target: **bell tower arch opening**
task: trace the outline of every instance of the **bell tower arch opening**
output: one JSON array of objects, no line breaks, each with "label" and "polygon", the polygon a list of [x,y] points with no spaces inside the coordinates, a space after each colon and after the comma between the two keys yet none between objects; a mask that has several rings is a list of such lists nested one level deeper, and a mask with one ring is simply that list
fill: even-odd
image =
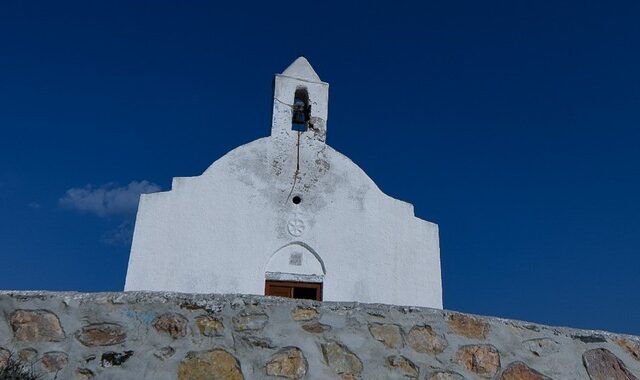
[{"label": "bell tower arch opening", "polygon": [[304,132],[310,127],[311,106],[309,102],[309,97],[307,89],[304,87],[300,87],[296,89],[294,96],[294,100],[292,108],[292,130]]}]

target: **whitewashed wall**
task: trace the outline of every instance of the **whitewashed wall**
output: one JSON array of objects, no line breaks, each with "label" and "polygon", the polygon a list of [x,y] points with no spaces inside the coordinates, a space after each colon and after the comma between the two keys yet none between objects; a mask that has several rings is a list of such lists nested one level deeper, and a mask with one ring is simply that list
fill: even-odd
[{"label": "whitewashed wall", "polygon": [[[385,195],[361,169],[346,157],[325,144],[327,111],[328,85],[321,81],[302,57],[276,79],[274,104],[272,135],[237,148],[215,162],[201,176],[174,178],[171,191],[143,195],[140,200],[126,282],[125,290],[160,290],[186,292],[264,294],[265,272],[299,273],[323,278],[323,299],[329,301],[353,301],[423,306],[442,308],[442,298],[438,230],[437,225],[414,217],[413,206]],[[302,85],[308,88],[312,107],[312,118],[317,130],[300,133],[290,130],[290,108],[295,88]],[[301,265],[274,255],[284,252],[302,257]],[[292,202],[294,195],[303,198],[299,205]]]}]

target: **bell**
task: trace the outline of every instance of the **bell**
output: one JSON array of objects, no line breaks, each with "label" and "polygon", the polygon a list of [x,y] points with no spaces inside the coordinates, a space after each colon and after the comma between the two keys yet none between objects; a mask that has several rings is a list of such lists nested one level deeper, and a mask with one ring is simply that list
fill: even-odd
[{"label": "bell", "polygon": [[295,99],[293,107],[293,115],[292,120],[293,124],[305,124],[307,120],[306,121],[305,102],[300,99]]},{"label": "bell", "polygon": [[294,111],[292,120],[293,124],[304,124],[306,123],[305,116],[303,111]]}]

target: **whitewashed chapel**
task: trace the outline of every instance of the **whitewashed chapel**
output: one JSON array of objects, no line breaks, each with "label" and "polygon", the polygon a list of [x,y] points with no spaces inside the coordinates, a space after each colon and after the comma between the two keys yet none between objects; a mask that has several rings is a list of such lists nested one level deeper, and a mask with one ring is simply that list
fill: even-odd
[{"label": "whitewashed chapel", "polygon": [[125,285],[125,290],[176,291],[180,292],[261,294],[332,301],[354,301],[442,308],[442,295],[438,229],[437,225],[415,217],[412,205],[385,195],[355,163],[326,144],[329,85],[321,80],[305,58],[300,57],[275,78],[271,135],[237,148],[216,161],[201,176],[173,178],[171,191],[141,195]]}]

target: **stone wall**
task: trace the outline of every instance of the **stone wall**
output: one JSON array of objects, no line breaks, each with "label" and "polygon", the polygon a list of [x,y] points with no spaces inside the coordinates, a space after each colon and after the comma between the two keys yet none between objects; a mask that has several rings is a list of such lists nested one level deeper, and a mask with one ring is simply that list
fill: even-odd
[{"label": "stone wall", "polygon": [[0,292],[0,307],[3,319],[0,324],[0,367],[10,355],[30,365],[46,379],[190,379],[268,379],[272,378],[307,379],[505,379],[636,379],[640,373],[640,338],[603,332],[550,327],[517,321],[482,317],[432,309],[357,303],[324,303],[256,296],[179,294],[175,293],[92,293]]}]

